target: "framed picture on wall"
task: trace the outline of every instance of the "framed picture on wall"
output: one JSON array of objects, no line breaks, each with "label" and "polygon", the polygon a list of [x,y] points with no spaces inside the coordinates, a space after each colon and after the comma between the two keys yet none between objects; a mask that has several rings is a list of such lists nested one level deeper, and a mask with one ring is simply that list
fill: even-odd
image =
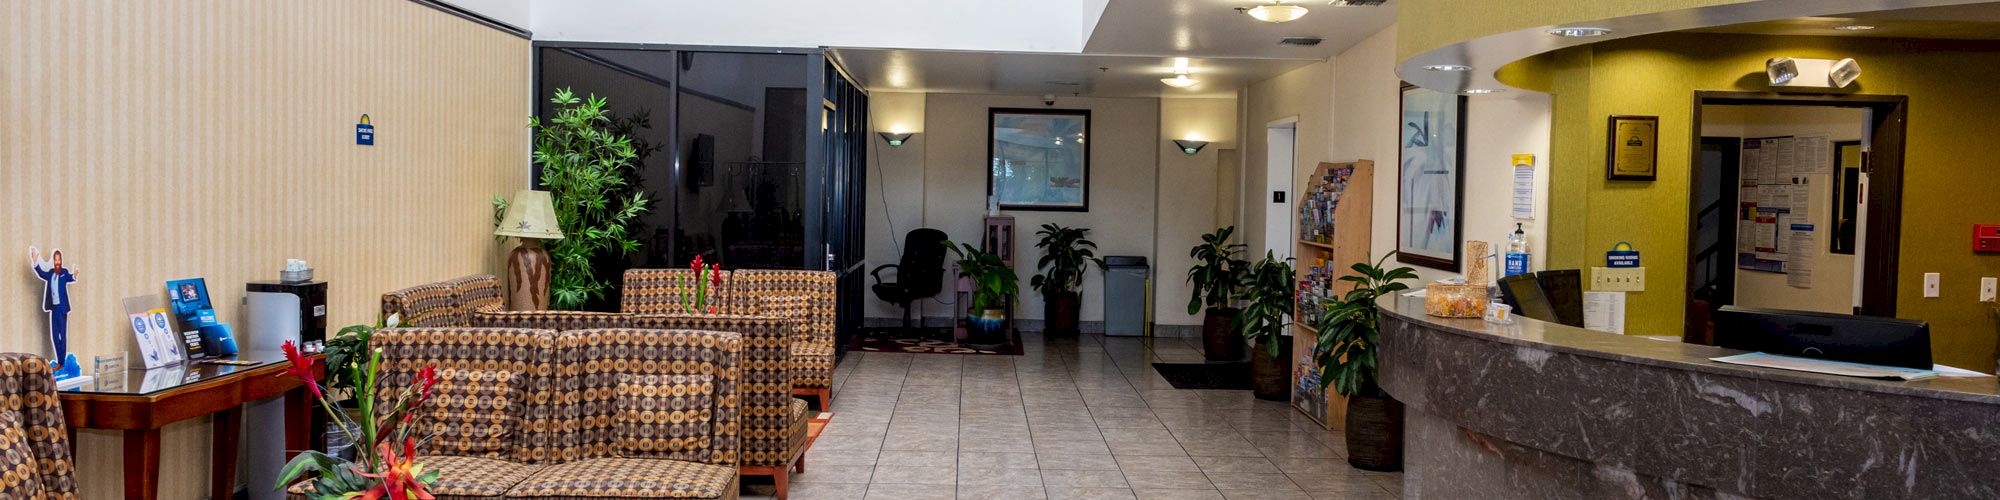
[{"label": "framed picture on wall", "polygon": [[1614,115],[1609,117],[1607,155],[1607,180],[1628,180],[1651,181],[1656,180],[1657,168],[1658,116],[1647,116]]},{"label": "framed picture on wall", "polygon": [[1089,211],[1089,159],[1090,111],[1084,110],[989,108],[988,194],[1003,210]]},{"label": "framed picture on wall", "polygon": [[1463,171],[1466,97],[1423,88],[1405,83],[1402,89],[1400,118],[1397,223],[1398,262],[1456,272],[1461,266],[1464,180]]}]

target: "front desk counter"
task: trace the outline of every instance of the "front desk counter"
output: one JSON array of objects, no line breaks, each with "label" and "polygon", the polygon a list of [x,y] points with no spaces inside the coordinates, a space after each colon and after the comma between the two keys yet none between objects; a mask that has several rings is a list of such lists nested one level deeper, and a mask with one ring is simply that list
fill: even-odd
[{"label": "front desk counter", "polygon": [[1994,378],[1938,378],[1911,382],[1883,381],[1721,364],[1708,359],[1743,351],[1604,333],[1519,317],[1510,325],[1426,316],[1422,299],[1399,296],[1382,298],[1381,380],[1384,389],[1406,404],[1405,498],[1433,499],[1484,498],[1797,498],[1801,499],[2000,498],[2000,387]]}]

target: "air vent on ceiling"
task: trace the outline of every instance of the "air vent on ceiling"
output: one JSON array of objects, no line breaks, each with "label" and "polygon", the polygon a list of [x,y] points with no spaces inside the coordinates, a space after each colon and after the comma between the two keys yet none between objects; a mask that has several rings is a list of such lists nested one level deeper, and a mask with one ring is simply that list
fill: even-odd
[{"label": "air vent on ceiling", "polygon": [[1384,4],[1387,0],[1331,0],[1328,5],[1341,6],[1376,6]]},{"label": "air vent on ceiling", "polygon": [[1316,46],[1323,42],[1323,38],[1315,36],[1304,36],[1300,37],[1286,37],[1281,39],[1279,43],[1282,45],[1295,46]]}]

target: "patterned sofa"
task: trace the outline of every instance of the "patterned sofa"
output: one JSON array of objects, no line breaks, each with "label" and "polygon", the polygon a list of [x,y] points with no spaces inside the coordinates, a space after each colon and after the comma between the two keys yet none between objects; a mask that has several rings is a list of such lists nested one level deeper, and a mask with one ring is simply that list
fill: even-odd
[{"label": "patterned sofa", "polygon": [[466,326],[470,313],[505,310],[504,285],[499,277],[489,274],[476,274],[440,282],[428,283],[386,293],[381,298],[381,316],[399,315],[401,326],[426,327]]},{"label": "patterned sofa", "polygon": [[605,313],[570,311],[495,311],[474,313],[471,317],[472,326],[521,329],[572,330],[614,328],[645,330],[695,330],[733,332],[742,335],[744,344],[741,366],[741,454],[739,471],[742,476],[771,476],[781,499],[788,493],[788,470],[804,471],[807,425],[810,415],[805,401],[792,397],[788,357],[800,331],[795,320],[776,316],[719,314],[714,315]]},{"label": "patterned sofa", "polygon": [[[801,321],[801,337],[792,345],[790,361],[794,394],[815,398],[818,408],[829,408],[831,401],[831,376],[835,361],[835,324],[837,301],[837,274],[826,271],[743,269],[722,272],[723,285],[710,295],[725,313],[743,314],[789,315]],[[688,306],[681,303],[688,281],[695,277],[691,269],[631,269],[624,273],[621,312],[643,314],[684,312]]]},{"label": "patterned sofa", "polygon": [[[380,397],[392,397],[410,382],[424,365],[436,365],[443,381],[436,387],[430,409],[419,422],[431,437],[420,447],[419,458],[426,466],[443,472],[430,491],[440,499],[489,498],[660,498],[737,499],[742,337],[736,333],[687,330],[588,329],[559,332],[549,330],[448,327],[382,329],[370,342],[385,353]],[[307,499],[303,482],[289,489],[291,499]]]},{"label": "patterned sofa", "polygon": [[0,353],[0,498],[27,498],[69,500],[77,498],[74,468],[64,416],[47,360],[38,355],[21,353]]}]

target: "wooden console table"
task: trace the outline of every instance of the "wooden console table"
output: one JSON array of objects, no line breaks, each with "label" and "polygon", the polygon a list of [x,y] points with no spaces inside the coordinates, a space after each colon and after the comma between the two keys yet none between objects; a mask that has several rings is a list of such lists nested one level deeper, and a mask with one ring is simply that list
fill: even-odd
[{"label": "wooden console table", "polygon": [[244,403],[284,396],[286,459],[295,456],[300,450],[324,448],[324,429],[311,429],[313,400],[306,392],[301,381],[283,374],[287,364],[277,351],[239,354],[236,359],[255,361],[255,365],[211,365],[192,362],[149,370],[129,370],[123,387],[108,389],[97,383],[59,393],[73,449],[78,429],[123,430],[124,498],[150,500],[158,497],[161,428],[168,424],[212,414],[211,498],[233,498]]}]

